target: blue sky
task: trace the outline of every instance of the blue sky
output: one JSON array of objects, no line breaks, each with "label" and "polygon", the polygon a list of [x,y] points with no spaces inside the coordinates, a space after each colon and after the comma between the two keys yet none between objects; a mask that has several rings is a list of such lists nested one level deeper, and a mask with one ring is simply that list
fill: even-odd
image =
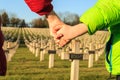
[{"label": "blue sky", "polygon": [[[40,16],[30,11],[30,10],[25,3],[24,0],[0,0],[0,11],[5,10],[7,13],[12,14],[16,14],[16,16],[22,19],[24,19],[27,21],[25,22],[29,22],[33,19],[41,17]],[[52,5],[53,3],[54,9],[57,13],[62,12],[60,13],[68,12],[75,13],[79,15],[83,14],[84,12],[95,4],[97,0],[53,0]]]}]

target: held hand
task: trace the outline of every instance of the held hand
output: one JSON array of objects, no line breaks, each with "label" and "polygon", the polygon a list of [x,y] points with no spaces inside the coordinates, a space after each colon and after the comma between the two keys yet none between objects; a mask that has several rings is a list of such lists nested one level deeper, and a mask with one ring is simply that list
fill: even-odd
[{"label": "held hand", "polygon": [[55,35],[55,40],[58,45],[63,46],[69,42],[74,36],[72,34],[72,27],[68,25],[63,24],[65,25],[59,25],[63,27],[59,28],[59,29],[56,36]]},{"label": "held hand", "polygon": [[50,27],[50,35],[54,37],[56,36],[58,31],[62,28],[63,23],[59,23],[57,24],[58,25],[54,24],[55,26]]},{"label": "held hand", "polygon": [[46,14],[46,18],[48,22],[50,30],[50,35],[52,35],[54,37],[55,36],[57,31],[60,29],[61,29],[62,26],[60,25],[64,25],[64,24],[54,11],[51,11],[47,16]]},{"label": "held hand", "polygon": [[69,42],[76,37],[84,34],[88,31],[87,26],[83,23],[79,23],[81,24],[78,24],[74,26],[66,25],[67,24],[61,25],[59,25],[63,27],[59,28],[58,32],[57,30],[57,35],[55,37],[56,43],[57,43],[61,46],[63,46],[67,44]]}]

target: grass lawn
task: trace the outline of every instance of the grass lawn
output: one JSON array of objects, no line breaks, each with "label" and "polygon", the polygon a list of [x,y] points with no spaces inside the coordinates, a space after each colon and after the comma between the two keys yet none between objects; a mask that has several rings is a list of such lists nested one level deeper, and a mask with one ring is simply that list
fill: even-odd
[{"label": "grass lawn", "polygon": [[[70,70],[71,62],[67,60],[61,60],[56,54],[55,57],[55,64],[54,68],[50,69],[48,69],[48,54],[45,55],[45,60],[42,62],[39,61],[39,57],[34,57],[36,56],[32,54],[28,49],[29,48],[23,47],[19,47],[21,48],[18,48],[16,53],[12,59],[12,61],[8,62],[8,68],[7,75],[4,77],[0,77],[0,80],[70,80]],[[107,80],[108,76],[109,78],[109,73],[106,71],[104,59],[104,53],[99,59],[99,61],[95,62],[94,63],[94,67],[90,68],[87,67],[88,60],[84,61],[80,61],[79,78],[79,80]],[[113,78],[112,80],[114,80]]]}]

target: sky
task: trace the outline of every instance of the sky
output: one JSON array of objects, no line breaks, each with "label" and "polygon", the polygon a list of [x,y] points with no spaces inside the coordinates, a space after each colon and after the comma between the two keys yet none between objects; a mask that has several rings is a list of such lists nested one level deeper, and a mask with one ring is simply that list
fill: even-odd
[{"label": "sky", "polygon": [[[21,19],[25,19],[26,22],[29,22],[33,20],[31,19],[35,19],[40,17],[42,17],[37,14],[31,11],[25,3],[24,0],[0,0],[0,12],[5,11],[9,14],[15,14],[16,16],[17,17]],[[61,12],[60,13],[68,12],[78,14],[79,16],[81,15],[87,10],[94,5],[97,1],[98,0],[53,0],[52,3],[54,7],[54,11],[57,13]]]}]

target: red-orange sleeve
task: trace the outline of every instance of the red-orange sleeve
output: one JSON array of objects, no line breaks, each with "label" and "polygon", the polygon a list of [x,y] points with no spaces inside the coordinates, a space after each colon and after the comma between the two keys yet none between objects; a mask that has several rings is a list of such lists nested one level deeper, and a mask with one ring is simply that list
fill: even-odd
[{"label": "red-orange sleeve", "polygon": [[24,0],[25,2],[31,10],[32,11],[40,15],[44,15],[48,14],[52,11],[53,7],[52,3],[51,5],[52,0]]}]

